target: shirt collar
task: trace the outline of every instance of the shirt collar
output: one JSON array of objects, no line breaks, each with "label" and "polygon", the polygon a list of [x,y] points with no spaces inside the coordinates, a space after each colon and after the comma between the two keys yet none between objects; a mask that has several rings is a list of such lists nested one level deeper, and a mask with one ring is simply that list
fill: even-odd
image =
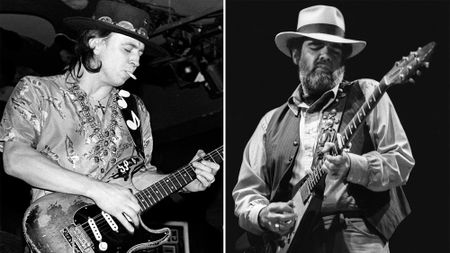
[{"label": "shirt collar", "polygon": [[330,99],[334,100],[336,98],[339,87],[339,85],[335,85],[331,90],[329,90],[322,94],[322,96],[312,104],[311,105],[307,105],[302,99],[300,95],[300,85],[302,84],[299,84],[293,93],[289,98],[288,101],[288,105],[290,109],[295,115],[296,116],[298,116],[299,112],[300,109],[303,108],[307,109],[316,107],[319,104],[321,104],[330,100]]}]

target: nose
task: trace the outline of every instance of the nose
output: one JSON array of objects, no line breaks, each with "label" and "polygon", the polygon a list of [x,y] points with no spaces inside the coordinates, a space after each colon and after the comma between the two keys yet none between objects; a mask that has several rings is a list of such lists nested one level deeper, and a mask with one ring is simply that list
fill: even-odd
[{"label": "nose", "polygon": [[134,68],[136,68],[140,65],[139,60],[140,60],[140,56],[136,54],[137,55],[132,55],[130,58],[130,64],[133,65]]},{"label": "nose", "polygon": [[318,58],[319,62],[327,62],[331,61],[330,50],[328,46],[324,46],[324,48],[323,46],[319,52],[319,56]]}]

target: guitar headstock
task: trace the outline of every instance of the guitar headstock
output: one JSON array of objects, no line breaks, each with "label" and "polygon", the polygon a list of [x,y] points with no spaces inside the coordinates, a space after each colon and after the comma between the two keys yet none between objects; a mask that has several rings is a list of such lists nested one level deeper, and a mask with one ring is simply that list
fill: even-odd
[{"label": "guitar headstock", "polygon": [[431,42],[422,47],[418,47],[417,51],[411,52],[408,56],[404,56],[400,61],[396,62],[393,68],[383,77],[382,81],[388,86],[403,83],[407,81],[414,82],[412,78],[415,74],[420,75],[420,71],[419,68],[422,67],[429,68],[429,59],[434,49],[436,42]]}]

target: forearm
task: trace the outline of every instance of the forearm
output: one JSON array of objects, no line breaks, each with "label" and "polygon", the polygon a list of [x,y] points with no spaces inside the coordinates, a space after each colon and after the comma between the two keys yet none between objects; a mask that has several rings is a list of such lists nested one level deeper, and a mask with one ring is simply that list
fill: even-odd
[{"label": "forearm", "polygon": [[[373,151],[360,155],[354,154],[350,154],[350,160],[351,162],[347,180],[353,183],[359,184],[373,191],[384,191],[406,183],[408,179],[415,162],[412,153],[408,139],[388,94],[384,94],[374,109],[368,116],[365,123],[372,142],[374,147]],[[366,96],[366,100],[370,99],[370,95],[378,84],[370,80],[360,81],[361,88]]]},{"label": "forearm", "polygon": [[233,197],[235,200],[235,213],[239,220],[239,225],[244,229],[255,234],[260,234],[263,232],[263,228],[259,225],[258,218],[260,212],[263,208],[269,204],[269,200],[253,190],[249,189],[244,190],[238,184],[233,191]]},{"label": "forearm", "polygon": [[65,169],[45,157],[27,144],[16,142],[6,142],[5,144],[3,158],[5,173],[23,180],[34,187],[51,191],[82,195],[87,197],[91,197],[92,193],[98,184],[102,184],[101,182],[83,175]]},{"label": "forearm", "polygon": [[414,160],[410,154],[397,151],[393,151],[388,153],[381,153],[377,151],[373,151],[361,156],[354,154],[349,154],[351,162],[349,173],[347,177],[347,181],[361,185],[373,191],[383,191],[405,184],[409,178],[409,174],[414,164]]},{"label": "forearm", "polygon": [[232,193],[235,203],[235,213],[239,220],[239,225],[244,229],[255,234],[261,234],[263,231],[258,222],[258,217],[260,210],[269,204],[270,189],[264,179],[263,171],[266,169],[266,155],[264,138],[268,124],[275,110],[269,112],[262,118],[245,148],[241,165],[238,179]]}]

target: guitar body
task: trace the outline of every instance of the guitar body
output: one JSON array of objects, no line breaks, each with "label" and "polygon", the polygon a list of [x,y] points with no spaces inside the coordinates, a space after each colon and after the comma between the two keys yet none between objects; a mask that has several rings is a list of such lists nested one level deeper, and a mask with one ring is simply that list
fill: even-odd
[{"label": "guitar body", "polygon": [[[100,209],[89,199],[82,196],[59,193],[52,193],[41,198],[36,201],[26,210],[23,222],[24,237],[34,252],[45,253],[56,252],[54,253],[69,252],[137,252],[141,249],[146,248],[152,248],[160,245],[166,239],[167,229],[157,230],[153,230],[146,228],[142,228],[136,231],[134,235],[129,234],[126,229],[121,226],[120,222],[115,221],[118,227],[118,231],[114,231],[102,215]],[[97,226],[101,231],[103,251],[100,248],[100,242],[96,240],[88,223],[88,218],[95,218]]]},{"label": "guitar body", "polygon": [[[308,244],[308,238],[317,220],[320,216],[321,207],[323,198],[322,199],[322,194],[318,194],[314,193],[304,200],[303,201],[302,191],[296,191],[296,193],[292,199],[294,206],[294,211],[297,215],[297,219],[295,220],[295,224],[292,229],[289,233],[281,237],[276,242],[275,249],[268,252],[282,253],[295,252],[297,253],[308,252],[304,247]],[[302,181],[304,182],[307,180],[303,179]]]},{"label": "guitar body", "polygon": [[[130,253],[145,252],[160,245],[168,240],[170,236],[170,228],[149,229],[140,218],[140,227],[135,230],[134,234],[130,234],[117,220],[97,207],[91,199],[82,196],[60,193],[52,193],[38,199],[29,206],[25,212],[23,220],[23,228],[25,239],[33,251],[39,253],[62,253],[66,252],[87,253]],[[112,180],[105,180],[106,182],[118,184],[130,189],[136,198],[143,212],[148,210],[173,193],[181,189],[196,178],[196,176],[192,162],[184,167],[166,176],[136,172],[143,166],[143,162],[139,158],[131,157],[120,162],[115,166],[119,169],[112,169],[114,173],[107,176]],[[194,161],[209,160],[219,163],[223,162],[223,146]]]}]

